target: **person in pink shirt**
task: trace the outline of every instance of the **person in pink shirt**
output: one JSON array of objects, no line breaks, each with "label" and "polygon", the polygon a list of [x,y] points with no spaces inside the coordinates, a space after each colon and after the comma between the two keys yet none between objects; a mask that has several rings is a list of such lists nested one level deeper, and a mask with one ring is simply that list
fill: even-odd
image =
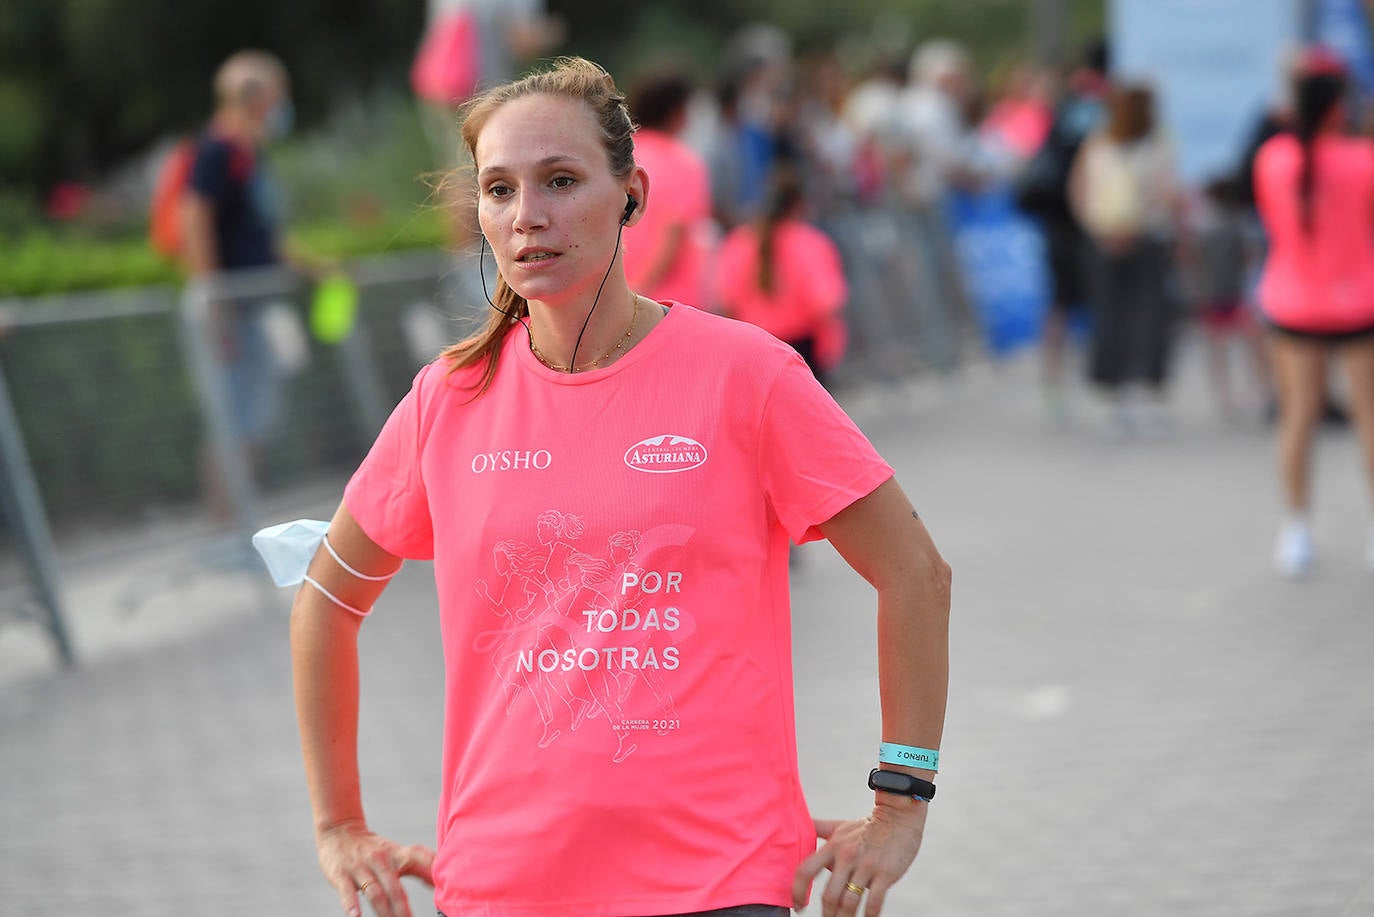
[{"label": "person in pink shirt", "polygon": [[[638,163],[629,112],[607,72],[576,57],[479,96],[468,109],[462,135],[475,164],[479,222],[498,276],[487,326],[422,368],[350,482],[295,600],[291,623],[296,702],[321,867],[349,915],[360,916],[363,897],[380,917],[410,916],[402,875],[433,882],[436,908],[447,917],[783,916],[808,900],[813,882],[827,869],[821,914],[874,917],[919,850],[934,783],[948,681],[949,570],[887,465],[791,349],[756,327],[633,292],[625,274],[621,232],[652,211],[659,183]],[[790,544],[826,537],[876,591],[882,733],[872,813],[859,821],[812,820],[797,769],[787,563]],[[399,845],[372,832],[362,809],[356,748],[359,704],[358,629],[405,558],[433,560],[446,671],[442,765],[436,847]]]},{"label": "person in pink shirt", "polygon": [[1002,94],[982,121],[980,131],[983,137],[997,145],[1019,163],[1028,162],[1047,140],[1054,119],[1052,77],[1048,72],[1038,71],[1031,67],[1022,65],[1014,67],[1005,75]]},{"label": "person in pink shirt", "polygon": [[727,234],[717,254],[715,273],[719,303],[729,316],[757,325],[796,349],[820,380],[843,356],[845,328],[840,315],[848,293],[838,248],[825,234],[803,221],[805,203],[801,185],[794,175],[779,173],[763,215],[754,224],[739,227]]},{"label": "person in pink shirt", "polygon": [[707,166],[699,155],[678,138],[685,127],[692,86],[685,77],[670,73],[648,79],[633,92],[629,110],[639,126],[635,136],[635,160],[656,183],[653,206],[646,206],[639,221],[626,228],[624,263],[630,285],[652,299],[668,299],[704,306],[704,288],[707,257],[712,244],[710,179]]},{"label": "person in pink shirt", "polygon": [[[1297,79],[1295,129],[1268,140],[1257,154],[1254,177],[1257,206],[1271,243],[1258,290],[1259,303],[1271,329],[1271,353],[1279,400],[1278,448],[1288,515],[1278,535],[1274,559],[1280,572],[1291,578],[1308,574],[1316,553],[1310,523],[1310,457],[1315,431],[1321,417],[1327,356],[1338,350],[1347,373],[1351,414],[1363,448],[1370,486],[1374,493],[1374,142],[1344,135],[1346,78],[1336,65],[1310,68]],[[1374,573],[1374,529],[1372,525],[1365,561]]]}]

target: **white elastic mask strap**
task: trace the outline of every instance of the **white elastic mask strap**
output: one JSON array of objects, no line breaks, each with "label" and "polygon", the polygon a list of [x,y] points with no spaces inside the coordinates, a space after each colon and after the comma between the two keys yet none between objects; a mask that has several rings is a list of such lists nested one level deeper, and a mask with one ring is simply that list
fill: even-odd
[{"label": "white elastic mask strap", "polygon": [[384,575],[374,576],[365,574],[357,570],[343,560],[333,547],[327,535],[323,536],[323,545],[331,556],[341,568],[358,579],[375,582],[381,582],[389,580],[400,571],[400,567]]},{"label": "white elastic mask strap", "polygon": [[333,594],[324,587],[315,579],[307,574],[303,577],[303,581],[311,585],[330,601],[341,608],[354,614],[360,617],[365,617],[370,614],[370,610],[362,610],[346,603]]}]

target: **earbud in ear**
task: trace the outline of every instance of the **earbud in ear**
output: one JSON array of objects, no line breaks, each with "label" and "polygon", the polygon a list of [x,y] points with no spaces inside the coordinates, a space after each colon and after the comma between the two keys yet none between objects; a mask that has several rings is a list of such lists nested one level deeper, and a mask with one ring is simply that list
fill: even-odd
[{"label": "earbud in ear", "polygon": [[621,225],[625,225],[631,217],[638,206],[638,201],[632,196],[627,195],[627,202],[622,215]]}]

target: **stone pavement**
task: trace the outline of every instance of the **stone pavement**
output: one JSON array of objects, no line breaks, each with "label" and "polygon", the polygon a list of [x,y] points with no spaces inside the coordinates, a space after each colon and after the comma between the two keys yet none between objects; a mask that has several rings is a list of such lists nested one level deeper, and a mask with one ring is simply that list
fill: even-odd
[{"label": "stone pavement", "polygon": [[[1374,578],[1359,567],[1369,516],[1352,437],[1331,432],[1320,445],[1317,528],[1322,564],[1308,583],[1283,583],[1269,569],[1275,514],[1270,445],[1265,431],[1228,428],[1213,420],[1199,379],[1183,380],[1178,426],[1170,437],[1145,443],[1112,442],[1086,410],[1077,425],[1048,425],[1027,362],[907,390],[861,390],[846,402],[892,463],[955,571],[951,698],[939,795],[917,865],[890,896],[888,914],[975,917],[995,915],[1374,915]],[[336,915],[335,897],[316,869],[290,702],[285,594],[263,604],[243,578],[226,575],[175,588],[141,610],[77,627],[112,644],[144,614],[174,619],[177,608],[198,624],[170,637],[125,640],[118,653],[87,637],[88,661],[76,672],[27,671],[0,687],[0,915]],[[798,717],[803,778],[817,816],[859,816],[871,800],[863,785],[878,740],[872,597],[827,545],[807,546],[794,573]],[[362,762],[367,809],[374,828],[405,842],[430,840],[437,782],[441,668],[430,571],[415,564],[400,577],[363,630]],[[98,609],[99,584],[87,584],[79,604]],[[416,915],[431,913],[416,885]]]}]

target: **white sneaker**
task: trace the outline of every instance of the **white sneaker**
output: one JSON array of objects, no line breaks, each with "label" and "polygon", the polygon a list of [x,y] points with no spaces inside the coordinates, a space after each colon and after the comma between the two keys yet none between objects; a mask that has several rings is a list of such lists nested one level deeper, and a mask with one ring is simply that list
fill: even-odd
[{"label": "white sneaker", "polygon": [[1275,549],[1274,562],[1279,573],[1284,577],[1290,579],[1302,578],[1310,573],[1315,557],[1315,550],[1309,525],[1299,522],[1288,522],[1280,530]]},{"label": "white sneaker", "polygon": [[1142,399],[1136,406],[1134,421],[1134,427],[1141,437],[1147,439],[1159,439],[1168,437],[1172,430],[1172,423],[1171,418],[1163,402],[1156,399]]}]

